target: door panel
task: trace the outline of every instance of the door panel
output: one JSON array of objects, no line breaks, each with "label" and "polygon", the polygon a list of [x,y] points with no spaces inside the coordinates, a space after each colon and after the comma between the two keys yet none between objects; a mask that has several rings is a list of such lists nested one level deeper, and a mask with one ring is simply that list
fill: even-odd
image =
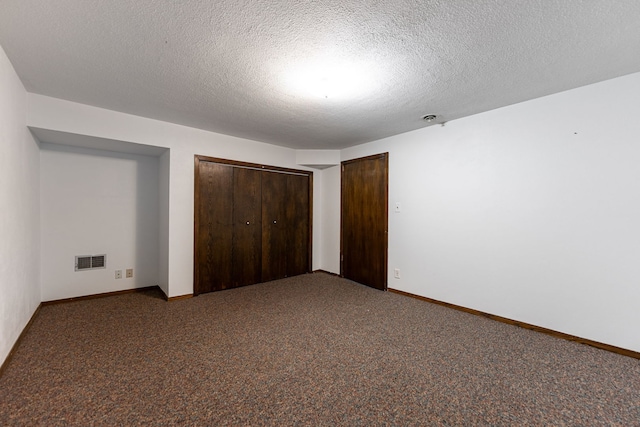
[{"label": "door panel", "polygon": [[261,248],[262,230],[261,207],[261,171],[243,168],[233,168],[233,197],[234,201],[233,220],[233,253],[232,268],[233,286],[235,287],[253,284],[261,282]]},{"label": "door panel", "polygon": [[288,196],[288,203],[286,204],[287,228],[287,276],[292,276],[302,274],[309,272],[309,248],[310,220],[309,209],[310,205],[309,194],[309,177],[300,175],[287,175],[286,191]]},{"label": "door panel", "polygon": [[382,290],[387,289],[387,244],[388,168],[388,153],[342,162],[341,225],[341,274],[346,278]]},{"label": "door panel", "polygon": [[194,291],[196,295],[202,293],[225,289],[232,286],[232,249],[233,177],[233,167],[207,162],[199,162],[196,198],[197,220],[196,229],[195,262],[196,262]]},{"label": "door panel", "polygon": [[262,281],[268,281],[287,277],[287,230],[289,226],[286,216],[287,193],[286,189],[287,175],[275,172],[262,172],[262,218],[263,222],[262,237]]}]

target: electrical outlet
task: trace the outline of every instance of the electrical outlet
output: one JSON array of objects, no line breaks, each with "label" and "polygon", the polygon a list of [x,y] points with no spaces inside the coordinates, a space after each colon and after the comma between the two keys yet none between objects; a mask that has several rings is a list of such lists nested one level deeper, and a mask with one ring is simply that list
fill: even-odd
[{"label": "electrical outlet", "polygon": [[126,278],[132,278],[133,276],[133,269],[126,269]]},{"label": "electrical outlet", "polygon": [[122,270],[116,270],[115,273],[115,279],[121,279],[122,277]]},{"label": "electrical outlet", "polygon": [[394,270],[394,276],[396,279],[400,279],[400,269],[396,268]]}]

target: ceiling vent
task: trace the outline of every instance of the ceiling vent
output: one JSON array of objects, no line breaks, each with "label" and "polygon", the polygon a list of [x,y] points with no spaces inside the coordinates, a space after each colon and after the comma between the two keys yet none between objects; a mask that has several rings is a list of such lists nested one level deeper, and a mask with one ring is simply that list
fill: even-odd
[{"label": "ceiling vent", "polygon": [[99,269],[106,268],[106,255],[99,255],[89,256],[91,255],[83,256],[75,256],[75,271],[81,271],[95,269]]}]

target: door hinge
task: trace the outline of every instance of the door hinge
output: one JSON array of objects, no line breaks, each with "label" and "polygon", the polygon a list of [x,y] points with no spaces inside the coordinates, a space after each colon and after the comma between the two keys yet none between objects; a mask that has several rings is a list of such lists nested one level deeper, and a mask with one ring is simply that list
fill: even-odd
[{"label": "door hinge", "polygon": [[340,256],[340,260],[341,262],[344,261],[344,256],[342,253]]}]

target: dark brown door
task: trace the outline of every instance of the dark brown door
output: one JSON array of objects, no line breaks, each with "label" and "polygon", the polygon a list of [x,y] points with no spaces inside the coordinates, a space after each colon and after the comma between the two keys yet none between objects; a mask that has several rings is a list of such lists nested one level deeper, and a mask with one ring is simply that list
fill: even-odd
[{"label": "dark brown door", "polygon": [[386,290],[387,286],[387,241],[388,205],[388,153],[342,162],[341,221],[341,273],[344,277],[377,289]]},{"label": "dark brown door", "polygon": [[237,287],[309,272],[311,268],[311,221],[312,177],[311,172],[260,165],[196,155],[195,162],[194,292],[198,294]]},{"label": "dark brown door", "polygon": [[199,294],[233,287],[232,278],[233,206],[233,167],[209,162],[199,162],[196,171],[196,190],[195,194],[196,222],[195,250],[194,294]]},{"label": "dark brown door", "polygon": [[233,168],[233,230],[232,267],[233,287],[244,286],[261,282],[262,249],[261,251],[262,229],[261,200],[261,179],[262,171],[244,168]]},{"label": "dark brown door", "polygon": [[262,234],[262,281],[268,281],[287,277],[287,231],[288,227],[286,215],[286,206],[288,202],[287,187],[287,175],[276,172],[262,172],[262,219],[263,223]]},{"label": "dark brown door", "polygon": [[309,176],[299,175],[287,175],[287,183],[286,187],[288,202],[286,205],[287,229],[287,276],[293,276],[310,272],[309,266],[311,265],[309,244],[310,240],[310,180]]}]

